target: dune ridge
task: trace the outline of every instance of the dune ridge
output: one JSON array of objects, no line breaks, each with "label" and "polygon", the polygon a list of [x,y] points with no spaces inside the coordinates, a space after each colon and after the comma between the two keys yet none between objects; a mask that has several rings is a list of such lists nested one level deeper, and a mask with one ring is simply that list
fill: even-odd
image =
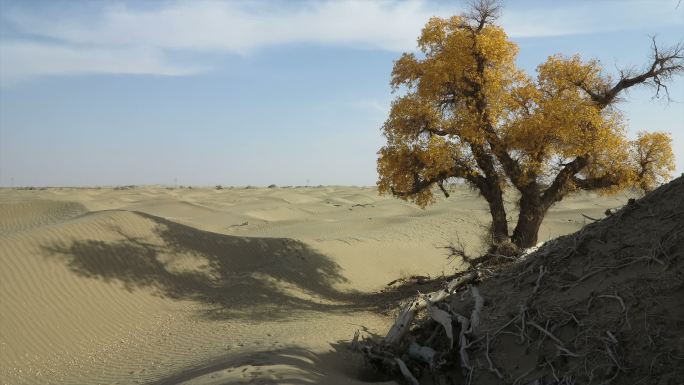
[{"label": "dune ridge", "polygon": [[74,202],[65,202],[46,200],[39,200],[30,202],[16,202],[0,203],[0,235],[32,229],[38,227],[61,222],[78,216],[87,212],[86,208],[81,204]]}]

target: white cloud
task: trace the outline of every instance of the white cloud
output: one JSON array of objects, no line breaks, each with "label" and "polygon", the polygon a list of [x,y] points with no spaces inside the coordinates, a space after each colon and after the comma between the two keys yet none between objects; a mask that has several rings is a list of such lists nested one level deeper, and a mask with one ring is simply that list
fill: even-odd
[{"label": "white cloud", "polygon": [[[0,74],[5,81],[9,81],[43,75],[78,73],[125,73],[171,75],[185,75],[198,72],[202,66],[190,68],[174,63],[166,53],[170,50],[186,52],[219,52],[244,55],[271,45],[301,43],[353,46],[359,48],[407,51],[415,49],[415,41],[426,20],[433,15],[448,16],[458,12],[453,2],[432,3],[424,1],[336,1],[314,2],[256,2],[181,1],[152,3],[152,8],[141,9],[119,4],[84,11],[77,8],[58,11],[51,15],[16,8],[6,11],[4,19],[18,34],[40,39],[29,42],[0,40],[0,48],[3,58],[0,64]],[[506,8],[501,22],[513,38],[570,34],[638,26],[643,23],[682,24],[680,15],[666,7],[654,7],[652,3],[632,2],[576,3],[563,3],[563,8],[554,8],[545,3],[540,7],[526,9]]]},{"label": "white cloud", "polygon": [[30,14],[15,12],[8,17],[14,24],[32,34],[76,44],[119,46],[148,46],[169,49],[184,49],[206,51],[221,51],[243,54],[268,45],[301,42],[331,44],[351,44],[391,50],[405,50],[413,48],[418,33],[425,21],[435,13],[426,7],[426,2],[338,1],[302,3],[297,8],[277,8],[274,3],[258,3],[259,8],[247,7],[250,3],[205,1],[191,2],[164,3],[165,7],[152,10],[136,10],[122,5],[105,8],[91,18],[76,17],[70,19],[37,17]]},{"label": "white cloud", "polygon": [[185,67],[174,65],[168,62],[163,53],[148,49],[128,48],[107,49],[93,48],[77,48],[73,47],[21,41],[5,41],[0,47],[0,67],[2,74],[0,79],[4,85],[19,81],[38,75],[59,75],[79,73],[142,74],[148,74],[174,76],[192,74],[200,71],[200,67]]}]

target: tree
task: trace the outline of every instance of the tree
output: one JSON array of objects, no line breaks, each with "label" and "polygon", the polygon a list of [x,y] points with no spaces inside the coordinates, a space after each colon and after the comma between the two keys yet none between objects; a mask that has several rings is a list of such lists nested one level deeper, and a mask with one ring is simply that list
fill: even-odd
[{"label": "tree", "polygon": [[[538,230],[548,209],[568,194],[580,190],[595,190],[608,193],[630,186],[653,187],[657,180],[667,178],[672,162],[670,143],[663,134],[645,134],[633,142],[628,141],[623,118],[615,106],[626,89],[640,84],[654,87],[656,96],[667,96],[667,81],[683,71],[684,50],[680,44],[663,52],[653,41],[653,53],[649,65],[642,70],[622,70],[616,80],[604,72],[598,61],[554,55],[538,67],[536,80],[515,66],[518,47],[495,22],[498,12],[497,2],[490,0],[482,0],[474,5],[469,13],[445,19],[434,17],[427,22],[418,40],[421,56],[406,52],[395,62],[390,83],[394,90],[404,90],[393,102],[383,129],[387,142],[378,152],[379,191],[418,203],[422,208],[434,201],[433,188],[438,186],[448,198],[444,183],[460,178],[476,189],[487,201],[492,219],[491,233],[494,245],[510,241],[521,248],[536,245]],[[519,214],[514,231],[510,234],[502,194],[509,185],[519,191]],[[635,155],[643,154],[641,161],[635,161]]]}]

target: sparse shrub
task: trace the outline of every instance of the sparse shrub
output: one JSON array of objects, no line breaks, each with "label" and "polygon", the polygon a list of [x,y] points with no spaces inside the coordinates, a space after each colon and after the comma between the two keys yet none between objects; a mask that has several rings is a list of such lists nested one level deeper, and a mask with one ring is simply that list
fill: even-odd
[{"label": "sparse shrub", "polygon": [[134,185],[127,185],[123,186],[118,186],[114,187],[114,190],[127,190],[136,188],[136,186]]}]

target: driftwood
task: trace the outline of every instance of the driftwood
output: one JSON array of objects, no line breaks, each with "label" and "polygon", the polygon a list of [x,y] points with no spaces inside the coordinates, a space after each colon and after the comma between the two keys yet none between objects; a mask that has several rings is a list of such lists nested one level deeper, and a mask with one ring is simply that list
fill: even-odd
[{"label": "driftwood", "polygon": [[464,285],[471,282],[477,278],[477,272],[470,272],[449,282],[444,289],[424,295],[409,303],[403,308],[394,324],[383,341],[387,344],[395,344],[399,343],[409,330],[412,322],[417,312],[426,308],[429,304],[433,304],[442,301],[450,296],[455,290]]},{"label": "driftwood", "polygon": [[444,328],[446,335],[450,342],[449,347],[453,347],[453,336],[452,319],[449,313],[434,306],[428,304],[428,313],[432,319],[439,323]]},{"label": "driftwood", "polygon": [[474,299],[474,307],[471,314],[470,321],[470,334],[476,337],[479,335],[480,313],[484,304],[484,300],[480,294],[478,288],[475,286],[470,286],[470,290],[472,295]]},{"label": "driftwood", "polygon": [[399,358],[395,358],[395,360],[399,368],[401,373],[409,384],[414,385],[419,385],[419,383],[415,377],[413,375],[404,362]]},{"label": "driftwood", "polygon": [[[452,351],[460,357],[460,364],[466,376],[472,375],[472,367],[468,353],[469,338],[476,336],[479,323],[479,314],[484,302],[476,286],[471,285],[478,278],[477,271],[471,271],[450,281],[441,290],[425,294],[419,293],[414,300],[404,305],[395,322],[384,339],[378,340],[364,337],[359,340],[359,334],[355,334],[352,344],[354,350],[363,353],[367,361],[382,371],[402,376],[408,384],[417,385],[423,368],[434,371],[446,363],[445,355]],[[465,285],[469,285],[469,290],[474,300],[475,305],[470,318],[457,314],[450,310],[449,306],[442,303]],[[417,313],[422,310],[427,310],[427,315],[438,325],[421,339],[408,334]],[[444,347],[435,338],[439,333],[441,329],[448,340],[448,345]],[[454,330],[454,325],[459,325],[461,330]],[[453,335],[458,331],[458,336]]]},{"label": "driftwood", "polygon": [[437,353],[435,350],[430,347],[426,346],[422,346],[414,342],[409,345],[408,353],[411,358],[417,359],[427,364],[432,368],[435,366],[437,359],[436,357]]}]

